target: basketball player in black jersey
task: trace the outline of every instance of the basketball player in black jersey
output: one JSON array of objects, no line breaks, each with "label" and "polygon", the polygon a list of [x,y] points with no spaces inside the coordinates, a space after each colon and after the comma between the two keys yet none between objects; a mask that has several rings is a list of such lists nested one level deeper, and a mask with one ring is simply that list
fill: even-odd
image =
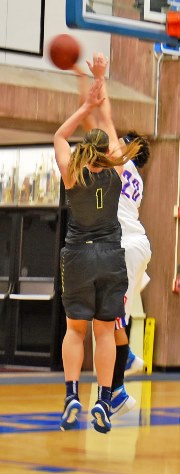
[{"label": "basketball player in black jersey", "polygon": [[[116,349],[116,360],[113,377],[112,386],[112,394],[110,415],[118,412],[119,415],[124,414],[134,407],[136,400],[126,392],[124,385],[124,375],[126,364],[130,364],[132,360],[139,361],[139,365],[143,365],[143,361],[132,353],[129,347],[127,338],[124,318],[119,318],[117,327],[115,331]],[[103,103],[103,106],[84,119],[83,126],[86,131],[94,127],[104,128],[104,125],[107,121],[107,117],[111,116],[111,105],[107,93],[107,89],[105,83],[105,75],[108,62],[108,58],[104,57],[102,53],[95,53],[94,55],[92,65],[88,60],[87,62],[88,66],[94,77],[103,79],[103,94],[106,99]],[[149,158],[149,145],[147,140],[143,137],[135,132],[128,132],[127,136],[120,139],[118,143],[130,142],[138,138],[141,144],[140,152],[133,162],[137,161],[136,166],[143,166]],[[73,68],[75,72],[80,78],[79,85],[80,83],[80,102],[82,102],[87,92],[88,83],[86,74],[76,63]],[[127,219],[128,217],[128,205],[127,207]],[[117,215],[120,216],[120,210]],[[121,219],[119,219],[119,220],[121,224]],[[136,368],[138,365],[136,362]]]},{"label": "basketball player in black jersey", "polygon": [[85,337],[88,321],[93,321],[93,328],[96,342],[95,357],[98,385],[98,399],[92,411],[94,429],[105,434],[111,429],[109,414],[111,395],[111,386],[116,353],[116,349],[114,337],[114,322],[116,317],[124,314],[124,295],[127,289],[127,275],[124,257],[124,250],[120,248],[121,228],[117,218],[117,209],[121,187],[120,177],[122,164],[136,155],[139,150],[139,143],[131,144],[124,148],[124,153],[120,152],[113,123],[109,119],[107,125],[108,133],[99,129],[92,130],[85,135],[83,143],[78,144],[73,154],[67,141],[77,128],[96,106],[101,107],[103,100],[100,81],[95,79],[84,103],[79,108],[55,133],[54,142],[56,160],[64,183],[71,210],[71,217],[69,221],[65,247],[61,252],[62,298],[67,317],[67,330],[63,341],[62,352],[66,386],[66,393],[65,406],[60,425],[61,430],[77,428],[78,421],[77,416],[81,409],[78,393],[78,383],[84,355],[83,341]]}]

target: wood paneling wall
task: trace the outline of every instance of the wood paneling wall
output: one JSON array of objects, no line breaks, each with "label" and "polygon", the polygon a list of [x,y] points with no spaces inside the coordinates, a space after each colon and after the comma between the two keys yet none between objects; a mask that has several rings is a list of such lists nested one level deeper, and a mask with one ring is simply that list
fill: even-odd
[{"label": "wood paneling wall", "polygon": [[[111,77],[116,80],[118,80],[124,84],[128,85],[136,90],[140,91],[148,96],[155,97],[155,78],[153,72],[156,67],[156,60],[153,51],[153,44],[150,42],[144,41],[134,38],[117,35],[112,35],[111,46]],[[123,5],[123,9],[116,0],[114,3],[114,15],[139,20],[139,10],[132,10],[132,0],[126,0]]]},{"label": "wood paneling wall", "polygon": [[156,60],[153,54],[153,48],[152,43],[141,41],[137,39],[114,35],[112,38],[111,47],[111,56],[112,78],[130,86],[136,91],[140,91],[148,96],[155,97],[155,81],[154,74],[152,77],[152,70],[156,70]]},{"label": "wood paneling wall", "polygon": [[160,136],[165,135],[171,137],[180,137],[180,57],[178,60],[177,56],[174,60],[168,56],[164,56],[161,63],[160,69],[159,110],[159,123],[158,132]]},{"label": "wood paneling wall", "polygon": [[[75,111],[79,104],[79,87],[78,78],[74,75],[57,73],[53,73],[34,71],[23,70],[12,67],[0,66],[0,126],[6,128],[12,128],[50,133],[54,133],[60,124],[70,115]],[[123,129],[125,131],[128,125],[129,117],[131,117],[132,125],[135,128],[139,126],[147,134],[153,133],[154,121],[155,101],[151,98],[141,93],[134,91],[132,87],[127,87],[116,81],[111,78],[107,83],[108,93],[112,101],[112,107],[113,119],[116,127],[119,132]]]},{"label": "wood paneling wall", "polygon": [[[161,141],[152,143],[151,141],[151,158],[141,174],[144,180],[144,197],[140,211],[140,218],[145,227],[151,243],[152,253],[152,258],[148,268],[148,273],[151,278],[150,284],[146,288],[143,293],[143,302],[145,311],[148,316],[155,318],[156,323],[155,332],[154,355],[154,365],[165,367],[180,366],[180,294],[173,293],[172,289],[173,285],[175,254],[175,239],[176,221],[173,215],[174,210],[174,206],[177,202],[178,176],[177,177],[179,146],[178,141]],[[180,223],[179,226],[179,246],[178,255],[180,263]]]}]

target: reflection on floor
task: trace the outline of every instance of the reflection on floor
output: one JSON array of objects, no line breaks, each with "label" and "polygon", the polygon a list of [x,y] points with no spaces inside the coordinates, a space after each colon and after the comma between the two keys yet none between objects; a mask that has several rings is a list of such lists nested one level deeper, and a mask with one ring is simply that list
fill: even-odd
[{"label": "reflection on floor", "polygon": [[97,398],[97,388],[95,382],[81,382],[80,387],[80,396],[83,406],[83,410],[80,420],[80,429],[76,431],[64,432],[59,431],[59,421],[63,408],[65,392],[64,384],[55,382],[51,374],[39,375],[32,380],[31,376],[1,376],[0,395],[0,471],[4,474],[23,474],[40,472],[45,473],[110,474],[180,474],[180,380],[153,381],[149,380],[126,382],[126,389],[137,401],[136,407],[126,415],[112,417],[112,431],[106,435],[95,432],[91,423],[91,417],[90,410]]}]

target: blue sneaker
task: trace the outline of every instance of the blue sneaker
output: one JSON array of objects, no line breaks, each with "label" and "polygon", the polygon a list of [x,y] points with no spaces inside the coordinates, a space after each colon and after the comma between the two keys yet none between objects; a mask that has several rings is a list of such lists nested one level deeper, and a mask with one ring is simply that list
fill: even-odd
[{"label": "blue sneaker", "polygon": [[65,407],[60,424],[60,430],[63,431],[67,430],[78,429],[79,427],[79,423],[77,417],[77,416],[80,412],[82,408],[82,406],[77,397],[70,400],[72,401],[66,401]]},{"label": "blue sneaker", "polygon": [[132,375],[136,373],[141,372],[143,371],[144,363],[143,359],[142,359],[134,354],[129,347],[127,363],[126,362],[125,372],[124,376],[131,375]]},{"label": "blue sneaker", "polygon": [[94,424],[94,429],[99,432],[102,433],[106,434],[107,432],[111,430],[111,423],[109,419],[109,405],[103,401],[102,400],[98,400],[95,405],[91,411],[91,415],[92,414],[94,418],[92,422],[93,426]]},{"label": "blue sneaker", "polygon": [[132,396],[128,395],[124,387],[124,385],[121,386],[119,390],[115,390],[112,394],[110,410],[110,416],[114,415],[117,413],[121,416],[129,411],[135,406],[136,402],[136,401]]}]

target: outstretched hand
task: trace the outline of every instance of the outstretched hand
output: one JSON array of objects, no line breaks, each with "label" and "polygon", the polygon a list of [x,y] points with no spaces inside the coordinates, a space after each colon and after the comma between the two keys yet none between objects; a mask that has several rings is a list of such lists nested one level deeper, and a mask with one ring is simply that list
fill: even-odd
[{"label": "outstretched hand", "polygon": [[90,70],[96,79],[97,78],[104,78],[106,71],[106,70],[108,63],[109,62],[107,57],[104,57],[103,53],[94,53],[93,60],[93,64],[89,63],[91,62],[87,60],[86,62]]},{"label": "outstretched hand", "polygon": [[100,79],[95,79],[90,89],[89,90],[86,100],[86,104],[92,108],[97,107],[101,105],[105,98],[103,97],[101,93],[102,85],[102,80]]}]

